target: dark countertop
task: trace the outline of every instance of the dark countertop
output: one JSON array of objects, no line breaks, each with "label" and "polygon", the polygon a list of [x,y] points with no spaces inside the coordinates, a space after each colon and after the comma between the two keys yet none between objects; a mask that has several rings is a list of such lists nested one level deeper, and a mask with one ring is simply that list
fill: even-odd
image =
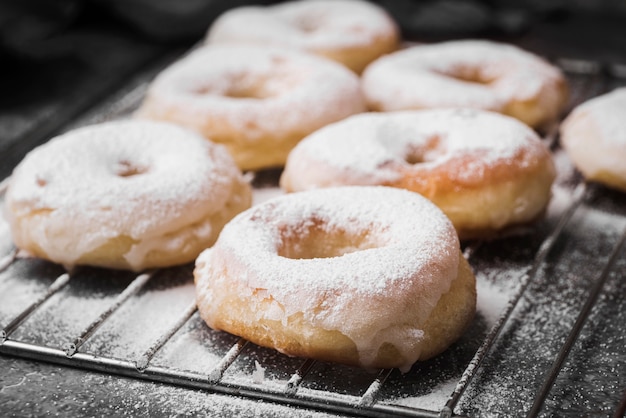
[{"label": "dark countertop", "polygon": [[248,399],[210,393],[163,384],[143,381],[125,377],[109,375],[38,362],[4,356],[0,356],[0,410],[5,417],[75,416],[156,417],[171,417],[214,416],[218,414],[224,417],[271,417],[284,416],[303,418],[330,418],[338,415],[312,411],[296,410],[292,407],[263,403]]}]

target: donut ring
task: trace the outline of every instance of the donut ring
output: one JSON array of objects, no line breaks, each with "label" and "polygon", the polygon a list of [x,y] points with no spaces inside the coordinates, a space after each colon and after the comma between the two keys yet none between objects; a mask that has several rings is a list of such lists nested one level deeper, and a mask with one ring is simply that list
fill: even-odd
[{"label": "donut ring", "polygon": [[588,180],[592,180],[622,191],[626,191],[626,137],[626,88],[624,87],[592,99],[576,107],[561,125],[560,141],[567,154],[578,168]]},{"label": "donut ring", "polygon": [[357,115],[319,130],[302,141],[291,153],[280,180],[281,187],[288,192],[343,185],[383,185],[403,188],[420,193],[435,203],[451,220],[462,239],[489,236],[507,226],[529,222],[542,213],[551,196],[551,186],[555,177],[555,168],[549,151],[532,129],[512,118],[495,113],[470,109],[439,109],[434,110],[376,113]]},{"label": "donut ring", "polygon": [[169,266],[193,261],[201,251],[214,242],[223,225],[236,214],[249,207],[251,203],[251,189],[224,148],[211,143],[195,133],[166,123],[131,121],[118,121],[76,129],[58,137],[32,150],[14,170],[6,193],[5,211],[16,246],[36,256],[68,266],[87,265],[139,271],[148,268]]},{"label": "donut ring", "polygon": [[199,313],[210,327],[229,332],[286,354],[371,368],[399,368],[406,372],[415,361],[429,358],[443,351],[458,338],[472,319],[475,311],[475,279],[467,262],[462,255],[454,228],[440,210],[418,194],[388,187],[341,187],[284,195],[266,201],[235,217],[224,229],[215,245],[198,256],[194,273]]},{"label": "donut ring", "polygon": [[534,128],[542,128],[559,117],[567,101],[568,91],[565,79],[560,70],[532,54],[513,46],[486,41],[463,40],[416,46],[383,57],[370,64],[363,74],[363,89],[370,109],[381,111],[459,107],[467,107],[493,111],[514,117]]},{"label": "donut ring", "polygon": [[225,145],[241,169],[250,170],[283,165],[289,152],[303,137],[327,124],[365,110],[358,77],[353,73],[336,63],[301,52],[250,46],[231,45],[200,48],[161,73],[153,82],[140,109],[136,115],[141,118],[170,121],[196,130],[212,141]]},{"label": "donut ring", "polygon": [[234,8],[219,16],[212,25],[207,35],[207,42],[211,44],[220,43],[250,43],[295,48],[314,53],[338,62],[359,73],[373,60],[398,48],[400,38],[399,29],[396,24],[383,8],[365,1],[345,0],[309,0],[288,2],[269,6],[251,6]]}]

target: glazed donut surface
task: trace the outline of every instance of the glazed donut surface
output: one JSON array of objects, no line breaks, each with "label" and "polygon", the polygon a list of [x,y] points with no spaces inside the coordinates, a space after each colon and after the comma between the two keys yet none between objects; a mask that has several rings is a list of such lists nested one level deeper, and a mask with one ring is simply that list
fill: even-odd
[{"label": "glazed donut surface", "polygon": [[227,45],[200,48],[162,72],[153,82],[136,116],[142,118],[170,121],[196,130],[212,141],[225,145],[241,169],[250,170],[283,165],[288,153],[302,137],[327,124],[365,110],[358,77],[347,69],[331,61],[302,52],[257,46]]},{"label": "glazed donut surface", "polygon": [[489,236],[507,226],[526,223],[539,216],[549,202],[555,170],[549,151],[532,129],[512,118],[496,113],[470,109],[440,109],[430,110],[361,114],[328,126],[305,138],[291,153],[280,180],[281,187],[288,192],[343,185],[383,185],[403,188],[420,193],[432,201],[446,213],[463,239]]},{"label": "glazed donut surface", "polygon": [[466,261],[460,253],[459,242],[453,227],[440,210],[416,193],[387,187],[344,187],[283,195],[255,206],[233,219],[224,229],[214,247],[203,252],[196,261],[195,277],[199,312],[210,327],[239,335],[257,344],[273,348],[286,354],[367,367],[398,367],[405,371],[417,360],[424,360],[445,350],[463,331],[471,320],[475,310],[475,279]]},{"label": "glazed donut surface", "polygon": [[359,73],[373,60],[396,49],[399,44],[399,29],[384,9],[374,4],[358,0],[310,0],[306,1],[294,1],[268,6],[251,6],[234,8],[218,17],[211,27],[207,35],[207,43],[250,43],[302,49],[336,61]]},{"label": "glazed donut surface", "polygon": [[620,88],[592,99],[576,107],[564,121],[561,126],[561,144],[576,166],[586,178],[626,192],[626,126],[626,88]]},{"label": "glazed donut surface", "polygon": [[31,151],[16,168],[11,177],[5,200],[5,212],[16,246],[36,256],[69,266],[84,265],[137,270],[181,264],[194,260],[201,251],[214,242],[223,225],[236,214],[249,207],[251,203],[251,189],[224,148],[209,142],[196,133],[166,123],[131,121],[118,121],[80,128],[57,137]]},{"label": "glazed donut surface", "polygon": [[534,55],[511,45],[479,40],[462,40],[415,46],[385,56],[369,65],[363,74],[363,89],[370,109],[380,111],[460,107],[467,107],[494,111],[514,117],[535,128],[541,128],[559,117],[567,101],[568,91],[565,79],[560,70]]}]

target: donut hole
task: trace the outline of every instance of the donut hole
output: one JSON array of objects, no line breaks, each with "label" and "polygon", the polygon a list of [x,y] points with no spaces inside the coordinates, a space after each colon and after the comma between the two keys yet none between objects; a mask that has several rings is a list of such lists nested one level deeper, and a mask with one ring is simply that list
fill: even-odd
[{"label": "donut hole", "polygon": [[211,95],[219,95],[225,97],[236,99],[264,99],[273,96],[273,94],[269,92],[261,84],[245,83],[232,83],[223,91],[217,91],[217,89],[211,86],[205,86],[194,89],[193,93],[200,96]]},{"label": "donut hole", "polygon": [[232,74],[228,77],[228,81],[219,86],[213,85],[202,85],[194,87],[191,93],[200,96],[215,95],[235,99],[254,99],[261,100],[276,97],[290,91],[294,86],[298,84],[300,75],[290,75],[287,70],[283,71],[280,69],[281,64],[274,61],[280,61],[280,57],[273,59],[273,65],[275,66],[270,74],[253,74],[245,72],[236,74]]},{"label": "donut hole", "polygon": [[494,81],[494,77],[488,75],[484,73],[481,69],[477,67],[467,66],[458,66],[448,70],[436,70],[435,72],[440,75],[451,78],[461,82],[484,85],[488,85]]},{"label": "donut hole", "polygon": [[404,155],[404,161],[410,165],[415,165],[424,163],[430,161],[427,157],[423,152],[415,151]]},{"label": "donut hole", "polygon": [[228,97],[238,99],[263,99],[273,96],[269,92],[262,88],[262,86],[244,85],[237,86],[233,86],[225,92],[225,96]]},{"label": "donut hole", "polygon": [[116,164],[114,171],[118,177],[130,177],[138,175],[143,174],[147,171],[147,168],[139,165],[127,160],[119,160]]},{"label": "donut hole", "polygon": [[333,228],[316,221],[313,225],[305,225],[295,228],[290,228],[282,232],[281,237],[282,237],[281,244],[278,249],[278,255],[286,258],[297,259],[331,258],[368,249],[379,248],[382,244],[379,238],[375,237],[368,228],[361,228],[358,230],[351,231],[334,226]]},{"label": "donut hole", "polygon": [[403,157],[405,162],[410,165],[416,165],[431,162],[441,158],[445,151],[441,141],[441,137],[438,135],[434,135],[426,139],[425,143],[417,144],[409,143],[404,152]]},{"label": "donut hole", "polygon": [[302,32],[307,33],[312,33],[317,31],[320,29],[322,18],[319,16],[307,15],[309,14],[300,16],[292,22],[295,27]]}]

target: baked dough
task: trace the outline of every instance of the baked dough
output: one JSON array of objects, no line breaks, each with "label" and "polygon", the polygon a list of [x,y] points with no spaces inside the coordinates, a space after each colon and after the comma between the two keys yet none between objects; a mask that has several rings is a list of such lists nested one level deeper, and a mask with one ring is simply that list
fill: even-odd
[{"label": "baked dough", "polygon": [[197,303],[200,314],[210,327],[229,332],[286,354],[371,368],[399,368],[406,372],[415,361],[427,359],[442,352],[459,337],[473,318],[476,300],[474,275],[460,252],[459,242],[452,224],[437,207],[416,193],[389,187],[354,187],[324,189],[283,195],[255,206],[233,219],[223,230],[216,244],[198,257],[194,274],[197,292]]},{"label": "baked dough", "polygon": [[269,6],[251,6],[234,8],[221,15],[212,25],[207,35],[207,43],[243,43],[294,48],[314,53],[338,62],[359,73],[373,60],[398,48],[400,37],[397,25],[384,9],[370,2],[358,0],[310,0],[286,2]]},{"label": "baked dough", "polygon": [[357,115],[319,130],[302,141],[291,153],[280,180],[281,187],[289,192],[344,185],[383,185],[403,188],[422,194],[441,208],[451,220],[462,239],[488,237],[508,226],[528,223],[542,214],[551,197],[551,186],[555,178],[555,168],[550,152],[532,129],[513,118],[492,112],[470,109],[430,110],[376,113]]},{"label": "baked dough", "polygon": [[511,45],[481,40],[462,40],[414,46],[385,56],[370,64],[363,74],[363,89],[370,109],[380,111],[440,108],[474,108],[498,112],[518,119],[534,128],[542,129],[559,118],[567,102],[568,90],[565,78],[560,70],[537,56]]},{"label": "baked dough", "polygon": [[224,148],[211,143],[195,133],[170,124],[142,121],[118,121],[76,129],[53,139],[31,151],[16,168],[11,177],[5,199],[5,212],[15,245],[33,255],[68,266],[85,265],[134,270],[175,265],[193,261],[202,250],[213,244],[222,226],[235,215],[251,206],[251,188]]},{"label": "baked dough", "polygon": [[212,141],[225,145],[242,171],[282,166],[289,152],[303,137],[328,124],[366,110],[358,77],[343,66],[308,53],[268,47],[240,45],[220,45],[200,48],[163,71],[152,83],[136,116],[141,118],[167,121],[194,129]]},{"label": "baked dough", "polygon": [[592,99],[576,107],[561,125],[561,133],[560,140],[563,147],[575,165],[588,180],[595,181],[622,191],[626,191],[626,88],[623,87]]}]

